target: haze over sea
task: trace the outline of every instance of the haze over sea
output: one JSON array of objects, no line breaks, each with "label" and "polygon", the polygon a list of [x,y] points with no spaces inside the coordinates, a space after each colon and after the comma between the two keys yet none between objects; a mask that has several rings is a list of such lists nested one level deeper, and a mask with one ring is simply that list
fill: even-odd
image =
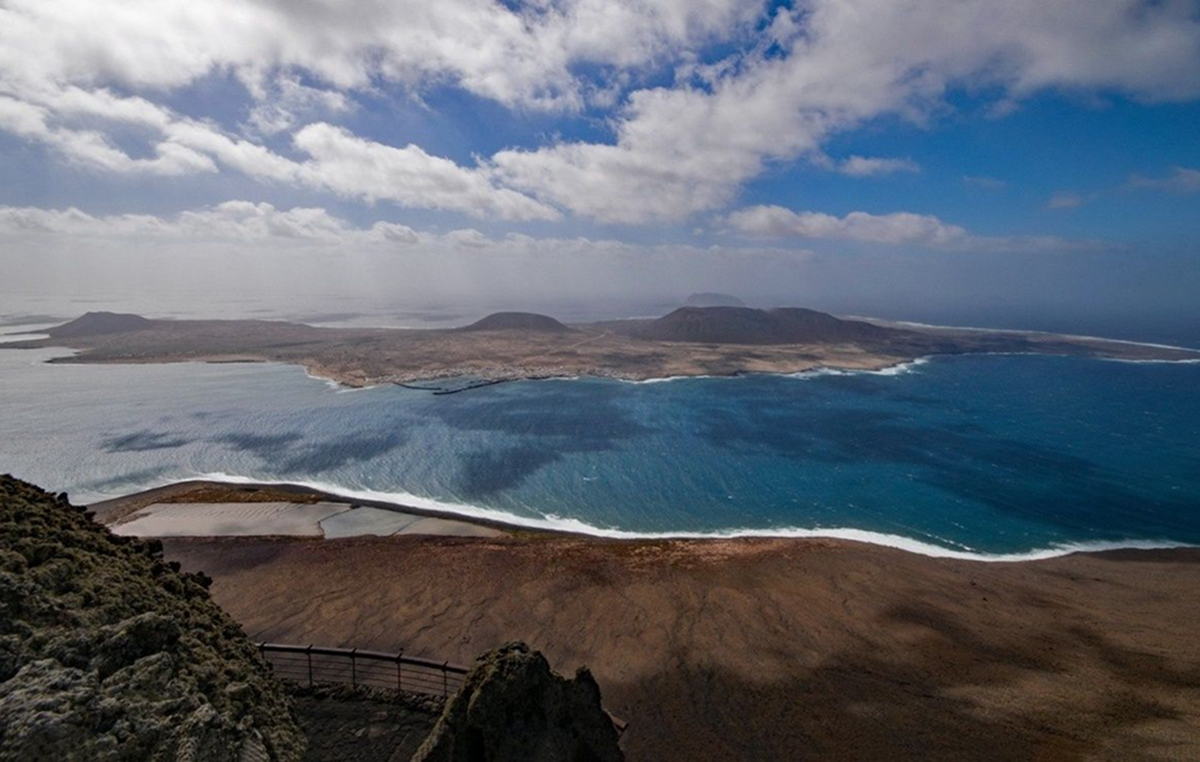
[{"label": "haze over sea", "polygon": [[[1200,364],[1135,363],[1034,356],[939,357],[891,371],[686,379],[640,384],[593,379],[518,382],[444,396],[392,386],[350,391],[308,376],[301,368],[267,364],[92,366],[44,363],[64,350],[0,351],[1,469],[86,502],[196,477],[301,483],[337,492],[537,526],[611,535],[821,535],[868,540],[933,554],[1025,559],[1080,548],[1200,544]],[[450,322],[432,310],[430,324]]]}]

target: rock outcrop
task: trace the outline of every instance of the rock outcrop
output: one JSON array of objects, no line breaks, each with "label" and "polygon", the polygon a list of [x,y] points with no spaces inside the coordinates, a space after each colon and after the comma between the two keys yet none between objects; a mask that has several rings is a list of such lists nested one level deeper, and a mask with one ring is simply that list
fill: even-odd
[{"label": "rock outcrop", "polygon": [[161,545],[115,536],[65,499],[8,476],[0,476],[0,760],[147,760],[173,762],[288,762],[301,758],[304,739],[294,720],[290,700],[237,624],[210,600],[204,575],[188,574],[161,559]]},{"label": "rock outcrop", "polygon": [[599,687],[587,668],[581,668],[570,681],[553,672],[543,655],[520,643],[511,643],[479,657],[460,691],[450,700],[429,737],[414,756],[412,762],[616,762],[623,759],[615,726],[602,707]]}]

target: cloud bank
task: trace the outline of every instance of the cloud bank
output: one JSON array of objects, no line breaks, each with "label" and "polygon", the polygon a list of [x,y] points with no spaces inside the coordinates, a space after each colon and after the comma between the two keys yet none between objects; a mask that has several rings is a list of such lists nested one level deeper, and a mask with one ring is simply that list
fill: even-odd
[{"label": "cloud bank", "polygon": [[[558,0],[511,5],[483,0],[404,1],[363,0],[350,4],[288,3],[277,0],[99,0],[10,0],[0,10],[0,129],[89,172],[168,177],[237,172],[263,183],[331,194],[342,198],[498,220],[553,221],[571,217],[620,224],[672,223],[732,206],[745,185],[773,168],[804,157],[820,162],[832,138],[884,117],[924,125],[950,110],[948,95],[957,91],[989,94],[997,112],[1040,92],[1114,93],[1144,101],[1177,101],[1200,97],[1200,20],[1189,0],[1011,0],[1002,4],[986,0],[813,0],[769,11],[764,3],[729,0]],[[432,153],[417,144],[358,135],[341,122],[364,99],[415,100],[440,88],[452,88],[518,113],[573,115],[601,123],[611,137],[582,139],[542,133],[534,146],[506,148],[464,163]],[[240,123],[183,108],[172,97],[214,76],[239,82],[250,102]],[[853,156],[830,160],[832,169],[858,178],[919,171],[910,158]],[[1182,167],[1162,187],[1187,191],[1195,182]]]}]

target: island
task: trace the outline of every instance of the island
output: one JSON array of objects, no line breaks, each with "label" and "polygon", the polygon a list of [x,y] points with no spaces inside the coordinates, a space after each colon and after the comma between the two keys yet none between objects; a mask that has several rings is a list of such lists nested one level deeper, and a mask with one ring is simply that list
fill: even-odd
[{"label": "island", "polygon": [[819,369],[880,370],[932,355],[992,353],[1070,355],[1133,361],[1200,361],[1199,350],[1048,333],[915,326],[839,317],[803,308],[756,309],[745,307],[681,307],[658,319],[636,319],[567,325],[549,316],[520,312],[495,313],[465,327],[445,329],[328,328],[281,321],[153,319],[131,314],[92,312],[47,331],[47,337],[7,343],[4,348],[68,347],[79,352],[50,362],[91,363],[278,362],[302,365],[312,374],[354,387],[468,376],[486,381],[591,376],[634,380],[686,376],[725,376],[752,373],[798,373]]}]

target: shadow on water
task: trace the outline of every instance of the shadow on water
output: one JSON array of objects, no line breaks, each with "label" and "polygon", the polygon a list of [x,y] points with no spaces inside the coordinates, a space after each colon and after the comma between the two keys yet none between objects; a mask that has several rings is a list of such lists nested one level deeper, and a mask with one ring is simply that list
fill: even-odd
[{"label": "shadow on water", "polygon": [[128,434],[109,437],[102,441],[100,445],[103,450],[108,453],[129,452],[138,452],[178,448],[189,444],[191,440],[174,434],[144,430]]},{"label": "shadow on water", "polygon": [[431,406],[430,411],[446,425],[458,430],[506,434],[519,438],[519,442],[509,447],[466,453],[462,458],[459,488],[465,498],[479,498],[519,486],[531,474],[571,453],[606,451],[617,447],[620,442],[649,433],[651,429],[618,404],[622,389],[613,384],[540,384],[533,394],[519,388],[516,394],[510,392],[470,398],[464,396],[451,402]]},{"label": "shadow on water", "polygon": [[283,474],[305,474],[325,472],[350,464],[369,461],[406,444],[409,440],[409,434],[403,429],[393,428],[383,431],[355,433],[329,440],[315,441],[298,432],[264,435],[232,433],[219,436],[210,441],[228,446],[238,451],[250,453],[270,463],[274,469]]},{"label": "shadow on water", "polygon": [[87,489],[95,491],[104,492],[112,488],[123,487],[130,485],[144,484],[155,481],[172,470],[168,467],[162,466],[143,469],[118,475],[108,478],[95,481],[86,485]]}]

